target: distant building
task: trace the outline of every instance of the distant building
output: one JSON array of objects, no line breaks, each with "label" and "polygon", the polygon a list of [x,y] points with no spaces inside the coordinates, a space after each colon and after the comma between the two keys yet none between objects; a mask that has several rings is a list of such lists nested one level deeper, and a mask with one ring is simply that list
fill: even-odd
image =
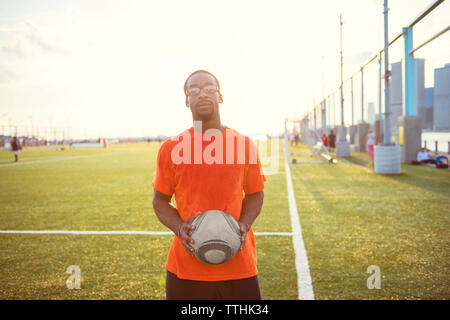
[{"label": "distant building", "polygon": [[433,126],[433,103],[434,87],[430,87],[425,89],[426,93],[425,112],[422,129],[428,130],[432,130]]},{"label": "distant building", "polygon": [[[398,142],[398,117],[405,115],[405,110],[403,96],[404,96],[403,79],[403,62],[396,62],[391,65],[392,74],[391,79],[390,99],[391,115],[391,131],[393,138],[393,140]],[[424,69],[425,59],[415,59],[416,84],[415,89],[416,115],[420,118],[422,129],[425,129],[426,99],[426,93],[424,83]]]},{"label": "distant building", "polygon": [[393,142],[398,143],[398,117],[403,115],[403,103],[402,68],[402,62],[391,63],[390,96],[391,126],[391,134],[393,138]]},{"label": "distant building", "polygon": [[443,131],[450,130],[450,64],[446,64],[443,68],[435,69],[434,76],[434,85],[435,83],[433,98],[433,130],[438,131]]}]

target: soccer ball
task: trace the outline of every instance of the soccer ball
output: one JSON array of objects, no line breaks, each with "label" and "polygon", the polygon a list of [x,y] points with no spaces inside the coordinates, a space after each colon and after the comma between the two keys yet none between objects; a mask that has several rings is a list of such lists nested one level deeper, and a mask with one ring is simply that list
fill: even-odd
[{"label": "soccer ball", "polygon": [[194,239],[195,243],[191,246],[194,248],[194,254],[197,259],[205,263],[214,265],[224,263],[232,259],[240,248],[241,242],[241,234],[239,224],[232,216],[225,212],[217,210],[210,210],[202,213],[195,218],[192,223],[196,228],[188,233]]}]

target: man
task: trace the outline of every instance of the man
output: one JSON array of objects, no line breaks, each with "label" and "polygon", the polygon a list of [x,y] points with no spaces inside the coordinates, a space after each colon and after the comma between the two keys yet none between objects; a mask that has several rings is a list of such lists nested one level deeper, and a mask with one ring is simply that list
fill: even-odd
[{"label": "man", "polygon": [[336,135],[335,135],[333,130],[330,130],[330,134],[328,135],[328,139],[327,139],[329,147],[329,151],[330,153],[334,152],[335,147],[336,148],[335,144],[336,140]]},{"label": "man", "polygon": [[429,154],[426,150],[425,148],[421,148],[417,155],[417,164],[421,164],[430,163],[435,164],[435,160],[431,158]]},{"label": "man", "polygon": [[[156,174],[153,183],[154,191],[153,206],[158,219],[176,234],[169,252],[166,264],[166,299],[261,299],[257,276],[255,240],[251,227],[262,207],[264,196],[263,192],[265,180],[255,145],[246,137],[223,125],[220,120],[219,105],[223,100],[219,82],[215,76],[204,70],[198,70],[190,75],[185,82],[186,105],[192,113],[194,126],[172,139],[166,140],[161,146],[158,153]],[[195,216],[207,210],[222,210],[233,216],[239,223],[241,234],[241,247],[236,256],[224,264],[214,265],[205,264],[194,257],[193,241],[188,232],[194,229],[192,222]],[[171,204],[171,196],[175,194],[176,208]]]},{"label": "man", "polygon": [[22,148],[22,147],[19,140],[18,141],[17,137],[13,137],[10,144],[11,144],[11,148],[14,154],[15,160],[15,162],[18,162],[18,157],[19,153]]}]

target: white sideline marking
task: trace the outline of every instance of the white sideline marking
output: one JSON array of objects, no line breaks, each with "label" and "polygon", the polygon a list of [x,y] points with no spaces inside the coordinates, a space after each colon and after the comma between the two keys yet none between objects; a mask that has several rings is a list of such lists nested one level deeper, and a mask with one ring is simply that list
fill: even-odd
[{"label": "white sideline marking", "polygon": [[254,232],[255,236],[293,236],[293,233],[289,232]]},{"label": "white sideline marking", "polygon": [[32,164],[49,162],[53,162],[65,160],[69,160],[86,158],[95,157],[106,156],[120,154],[135,152],[138,152],[142,150],[134,150],[136,151],[121,152],[117,152],[103,153],[88,155],[73,156],[63,157],[54,158],[46,160],[41,160],[16,162],[5,164],[0,164],[0,167],[17,166],[19,165]]},{"label": "white sideline marking", "polygon": [[[0,234],[58,234],[81,235],[162,235],[160,236],[169,235],[173,235],[173,232],[159,231],[87,231],[65,230],[0,230]],[[293,233],[285,232],[255,232],[254,234],[257,236],[293,236]]]},{"label": "white sideline marking", "polygon": [[0,234],[59,234],[82,235],[171,235],[174,233],[170,232],[146,231],[88,231],[66,230],[0,230]]},{"label": "white sideline marking", "polygon": [[302,234],[295,198],[292,182],[289,164],[288,143],[287,132],[285,131],[284,141],[285,161],[285,166],[287,186],[288,191],[289,209],[293,234],[293,244],[295,255],[295,260],[297,275],[298,297],[299,300],[314,300],[314,296],[311,277],[308,262],[307,256],[302,236]]},{"label": "white sideline marking", "polygon": [[281,174],[285,174],[285,172],[283,171],[276,171],[278,172],[272,171],[264,171],[264,168],[263,171],[264,175],[274,175]]}]

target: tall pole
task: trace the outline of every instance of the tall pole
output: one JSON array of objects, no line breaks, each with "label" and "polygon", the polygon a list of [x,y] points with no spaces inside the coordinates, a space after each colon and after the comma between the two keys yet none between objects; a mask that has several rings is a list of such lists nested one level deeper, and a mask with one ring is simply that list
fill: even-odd
[{"label": "tall pole", "polygon": [[341,79],[340,92],[341,98],[340,96],[341,108],[341,128],[340,141],[346,141],[346,134],[344,124],[344,107],[343,86],[343,61],[342,40],[342,24],[343,26],[342,18],[342,14],[340,14],[340,48],[341,68]]},{"label": "tall pole", "polygon": [[391,145],[391,139],[390,116],[390,96],[389,85],[390,87],[389,80],[390,76],[389,65],[389,60],[388,49],[389,45],[388,36],[388,1],[384,0],[384,52],[385,56],[384,58],[385,72],[384,76],[385,84],[385,114],[384,112],[385,117],[384,126],[385,124],[384,131],[384,145]]},{"label": "tall pole", "polygon": [[364,123],[364,68],[362,67],[360,68],[361,76],[361,123]]},{"label": "tall pole", "polygon": [[379,119],[381,122],[382,118],[382,56],[380,52],[379,59],[379,84],[378,82],[379,90],[379,95],[378,99],[379,105]]},{"label": "tall pole", "polygon": [[333,100],[333,128],[336,127],[336,96],[335,98],[334,94],[336,91],[332,93],[333,98],[332,98]]},{"label": "tall pole", "polygon": [[331,128],[331,118],[332,120],[331,113],[331,99],[330,95],[328,95],[327,100],[328,101],[327,106],[327,110],[328,116],[327,114],[328,123],[328,127]]},{"label": "tall pole", "polygon": [[324,131],[327,127],[327,123],[328,119],[327,114],[327,109],[328,107],[326,102],[325,89],[325,79],[324,70],[325,62],[325,58],[326,57],[322,56],[322,80],[323,98],[323,104],[325,117],[324,126]]},{"label": "tall pole", "polygon": [[352,127],[354,124],[354,101],[353,84],[353,76],[351,79],[351,100],[352,116]]}]

